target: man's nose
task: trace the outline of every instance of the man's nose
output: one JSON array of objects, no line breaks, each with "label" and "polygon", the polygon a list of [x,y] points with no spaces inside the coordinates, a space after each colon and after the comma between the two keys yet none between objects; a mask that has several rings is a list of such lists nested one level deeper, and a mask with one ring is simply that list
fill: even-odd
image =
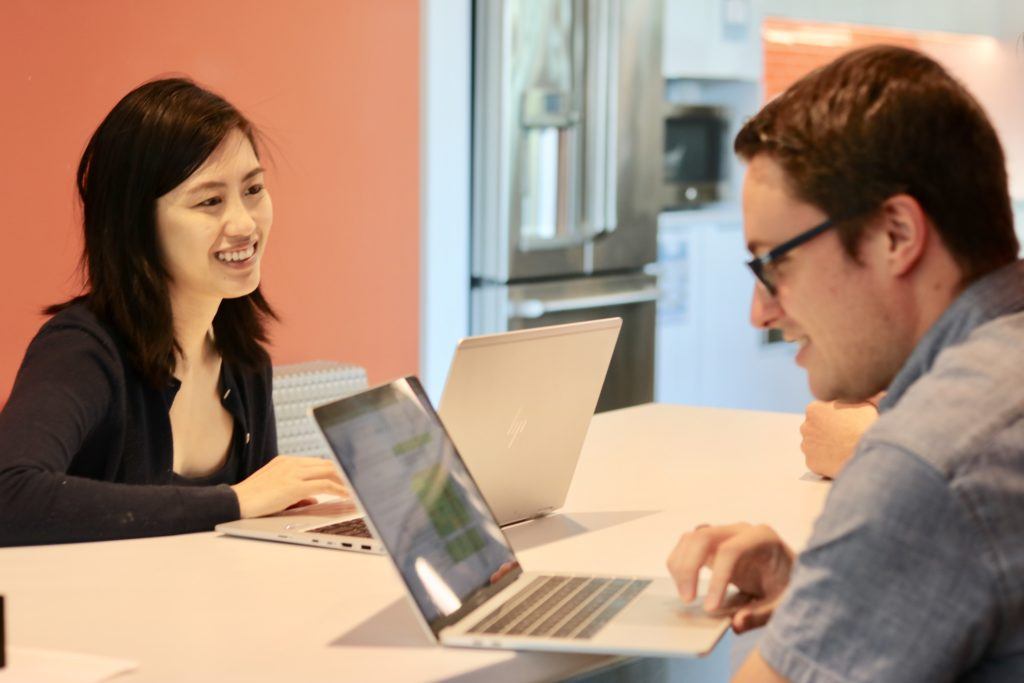
[{"label": "man's nose", "polygon": [[755,283],[753,290],[750,312],[750,322],[755,328],[764,329],[775,327],[781,314],[781,309],[775,296],[771,295],[761,283]]}]

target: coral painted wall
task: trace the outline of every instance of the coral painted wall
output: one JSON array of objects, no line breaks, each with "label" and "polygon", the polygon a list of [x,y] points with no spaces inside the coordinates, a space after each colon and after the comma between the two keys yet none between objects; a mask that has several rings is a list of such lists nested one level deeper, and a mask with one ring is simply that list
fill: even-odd
[{"label": "coral painted wall", "polygon": [[74,192],[74,170],[88,137],[116,101],[134,86],[159,75],[186,74],[225,96],[251,118],[271,140],[268,186],[275,202],[275,225],[264,269],[264,290],[284,320],[273,331],[273,357],[277,364],[324,357],[365,365],[373,382],[417,370],[419,271],[419,1],[299,0],[252,0],[242,3],[183,0],[173,3],[126,0],[5,0],[0,5],[0,83],[4,84],[0,117],[0,309],[0,405],[5,401],[27,344],[43,320],[39,308],[79,292],[75,269],[81,243]]}]

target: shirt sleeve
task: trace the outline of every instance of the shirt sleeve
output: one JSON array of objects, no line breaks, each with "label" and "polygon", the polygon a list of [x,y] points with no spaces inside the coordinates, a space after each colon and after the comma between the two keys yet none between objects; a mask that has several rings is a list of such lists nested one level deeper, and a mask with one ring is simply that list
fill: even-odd
[{"label": "shirt sleeve", "polygon": [[[115,405],[117,380],[114,373],[120,362],[116,352],[83,328],[59,327],[45,328],[30,345],[5,408],[0,413],[0,545],[37,544],[126,538],[210,530],[219,522],[238,518],[237,498],[229,486],[201,487],[126,484],[68,475],[69,468],[87,440],[106,427],[108,411],[125,409]],[[97,472],[98,476],[113,476],[115,472]]]},{"label": "shirt sleeve", "polygon": [[787,595],[773,616],[759,645],[761,655],[772,668],[793,682],[879,681],[944,681],[956,679],[980,659],[995,629],[997,604],[994,578],[983,562],[983,538],[966,508],[939,472],[913,455],[881,443],[858,452],[835,483],[806,549],[800,554]]}]

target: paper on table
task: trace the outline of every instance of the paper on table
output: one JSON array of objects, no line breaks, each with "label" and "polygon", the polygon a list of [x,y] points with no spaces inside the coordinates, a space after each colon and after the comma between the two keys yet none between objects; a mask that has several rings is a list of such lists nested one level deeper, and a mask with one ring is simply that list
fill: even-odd
[{"label": "paper on table", "polygon": [[15,646],[7,646],[6,668],[0,669],[0,683],[98,683],[138,667],[137,662],[93,655]]}]

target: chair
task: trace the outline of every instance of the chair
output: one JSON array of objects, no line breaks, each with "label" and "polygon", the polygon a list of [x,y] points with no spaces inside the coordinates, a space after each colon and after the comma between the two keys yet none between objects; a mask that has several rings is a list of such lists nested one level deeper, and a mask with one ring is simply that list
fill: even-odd
[{"label": "chair", "polygon": [[359,366],[332,361],[319,360],[294,364],[281,365],[273,367],[273,402],[275,410],[278,441],[278,452],[282,454],[327,457],[329,449],[308,411],[310,407],[351,395],[368,387],[365,369]]}]

